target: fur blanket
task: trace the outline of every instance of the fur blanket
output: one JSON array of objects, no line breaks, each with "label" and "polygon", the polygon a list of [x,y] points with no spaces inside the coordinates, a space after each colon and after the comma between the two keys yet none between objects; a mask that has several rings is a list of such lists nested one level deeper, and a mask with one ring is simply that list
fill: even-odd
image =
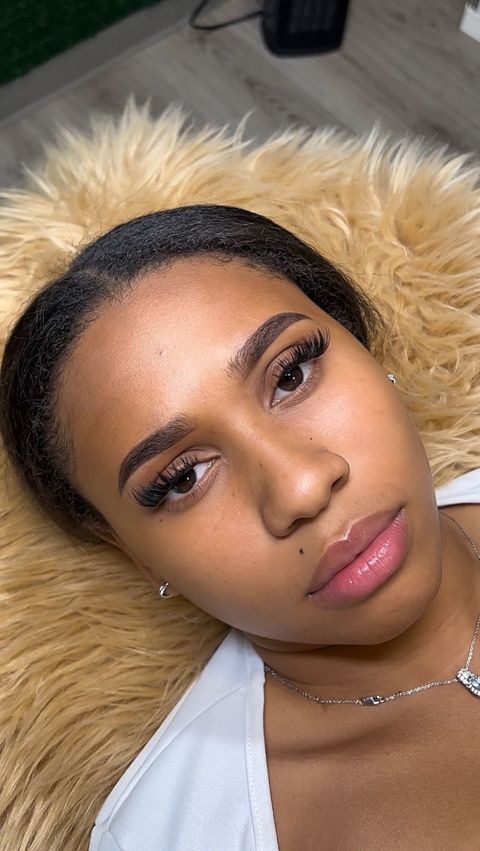
[{"label": "fur blanket", "polygon": [[[26,169],[23,185],[0,194],[0,311],[2,340],[21,305],[49,278],[61,271],[78,247],[120,222],[157,209],[192,203],[230,203],[267,215],[310,243],[359,282],[377,300],[391,331],[375,356],[397,375],[397,386],[423,438],[436,486],[480,465],[480,165],[471,157],[428,145],[421,139],[392,139],[376,128],[358,139],[333,129],[289,129],[258,145],[245,138],[246,119],[236,127],[193,129],[184,108],[174,104],[157,117],[131,99],[118,119],[96,113],[86,134],[62,127],[34,169]],[[75,542],[48,522],[17,483],[2,454],[0,472],[0,681],[0,836],[4,851],[74,851],[86,849],[94,818],[108,792],[218,646],[229,628],[180,598],[163,604],[125,556],[106,545]]]}]

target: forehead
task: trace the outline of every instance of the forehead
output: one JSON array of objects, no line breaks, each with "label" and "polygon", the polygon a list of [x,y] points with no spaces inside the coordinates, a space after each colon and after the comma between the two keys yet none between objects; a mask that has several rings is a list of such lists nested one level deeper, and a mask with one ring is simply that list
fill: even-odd
[{"label": "forehead", "polygon": [[175,357],[182,357],[182,378],[186,377],[189,369],[197,373],[200,357],[225,355],[225,360],[253,329],[271,315],[284,309],[317,307],[291,282],[262,270],[253,269],[237,261],[222,262],[204,258],[178,261],[169,269],[151,272],[141,278],[119,304],[106,305],[77,341],[66,370],[66,385],[75,384],[74,399],[78,399],[83,387],[89,391],[81,410],[98,410],[116,395],[122,398],[131,388],[131,382],[145,382],[151,374],[157,382],[158,369],[162,370],[165,363],[172,365]]},{"label": "forehead", "polygon": [[206,376],[217,374],[245,338],[268,317],[284,310],[300,310],[309,313],[320,310],[291,282],[237,261],[224,262],[209,258],[177,260],[169,269],[151,272],[140,279],[121,303],[107,306],[82,334],[65,369],[61,403],[68,414],[69,428],[75,453],[77,470],[81,465],[78,459],[88,459],[88,466],[101,465],[109,458],[121,459],[134,443],[204,392]]}]

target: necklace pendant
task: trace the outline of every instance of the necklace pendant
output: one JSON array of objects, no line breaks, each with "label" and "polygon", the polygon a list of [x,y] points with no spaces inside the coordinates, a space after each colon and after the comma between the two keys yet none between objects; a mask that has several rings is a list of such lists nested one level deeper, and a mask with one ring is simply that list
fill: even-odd
[{"label": "necklace pendant", "polygon": [[361,705],[369,706],[378,704],[384,702],[384,697],[377,695],[370,695],[360,699]]},{"label": "necklace pendant", "polygon": [[470,671],[466,667],[459,670],[456,676],[457,680],[463,684],[468,690],[472,692],[475,696],[480,697],[480,676],[476,675]]}]

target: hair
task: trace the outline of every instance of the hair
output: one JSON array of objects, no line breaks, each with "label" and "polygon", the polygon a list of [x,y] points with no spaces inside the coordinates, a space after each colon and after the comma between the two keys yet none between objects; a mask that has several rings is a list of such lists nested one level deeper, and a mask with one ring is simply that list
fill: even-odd
[{"label": "hair", "polygon": [[207,255],[226,260],[238,259],[251,267],[283,277],[296,285],[317,305],[346,328],[367,350],[384,330],[382,317],[370,299],[344,274],[314,249],[287,230],[266,217],[238,207],[209,204],[197,204],[159,211],[141,216],[114,227],[79,251],[64,273],[40,289],[17,319],[8,336],[0,371],[0,430],[7,453],[18,476],[44,511],[66,531],[84,540],[95,541],[109,528],[106,519],[73,486],[73,449],[67,426],[60,415],[62,372],[76,342],[105,305],[117,303],[133,289],[140,276],[148,271],[169,267],[176,259]]}]

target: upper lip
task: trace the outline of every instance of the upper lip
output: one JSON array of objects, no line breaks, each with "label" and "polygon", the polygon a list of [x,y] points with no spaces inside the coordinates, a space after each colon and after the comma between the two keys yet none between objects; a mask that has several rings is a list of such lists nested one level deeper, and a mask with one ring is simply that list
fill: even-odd
[{"label": "upper lip", "polygon": [[330,544],[325,550],[313,577],[312,585],[308,593],[312,593],[321,589],[331,580],[333,576],[353,561],[359,554],[363,552],[380,533],[390,525],[400,509],[381,511],[367,517],[363,518],[351,525],[346,535]]}]

